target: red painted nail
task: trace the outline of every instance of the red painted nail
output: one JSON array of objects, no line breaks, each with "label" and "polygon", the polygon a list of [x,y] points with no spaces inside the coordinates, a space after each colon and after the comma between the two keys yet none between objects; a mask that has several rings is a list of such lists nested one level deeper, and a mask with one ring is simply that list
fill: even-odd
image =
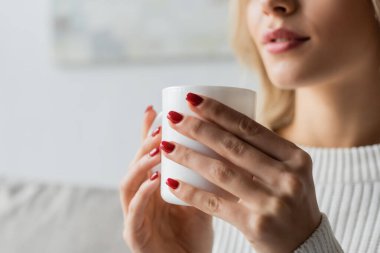
[{"label": "red painted nail", "polygon": [[172,123],[176,124],[182,121],[183,117],[182,115],[174,111],[170,111],[167,116],[167,117]]},{"label": "red painted nail", "polygon": [[160,126],[153,131],[151,136],[154,137],[159,134],[161,130],[161,126]]},{"label": "red painted nail", "polygon": [[153,174],[152,175],[150,178],[151,181],[156,180],[154,179],[158,178],[158,172],[157,171]]},{"label": "red painted nail", "polygon": [[146,108],[145,113],[153,109],[153,107],[154,106],[150,105]]},{"label": "red painted nail", "polygon": [[150,151],[149,155],[152,157],[153,157],[159,153],[160,149],[159,148],[155,148],[151,151]]},{"label": "red painted nail", "polygon": [[186,99],[189,102],[194,106],[197,106],[203,102],[203,98],[195,94],[190,92],[190,93],[187,94]]},{"label": "red painted nail", "polygon": [[167,185],[173,189],[177,189],[179,185],[179,182],[173,179],[169,178],[168,178],[166,182]]},{"label": "red painted nail", "polygon": [[160,147],[163,150],[167,153],[171,153],[174,150],[175,146],[175,145],[171,143],[166,141],[162,141]]}]

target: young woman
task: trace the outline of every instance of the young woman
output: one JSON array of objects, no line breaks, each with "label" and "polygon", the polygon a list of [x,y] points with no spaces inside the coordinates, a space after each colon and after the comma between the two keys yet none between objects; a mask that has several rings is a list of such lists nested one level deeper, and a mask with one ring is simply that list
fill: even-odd
[{"label": "young woman", "polygon": [[[167,116],[171,126],[177,131],[206,145],[225,157],[227,161],[219,161],[196,152],[169,140],[161,140],[160,129],[146,136],[156,113],[150,106],[146,112],[143,131],[144,141],[129,169],[121,188],[121,197],[125,218],[124,239],[133,252],[146,253],[172,252],[176,253],[245,252],[279,253],[288,252],[380,252],[380,0],[336,0],[314,1],[292,0],[235,0],[235,14],[234,45],[240,59],[260,73],[264,97],[261,118],[256,122],[212,99],[196,94],[187,94],[188,106],[207,121],[172,112]],[[173,178],[166,182],[177,197],[192,205],[192,207],[175,206],[163,202],[159,194],[160,174],[147,175],[152,167],[160,163],[160,152],[168,158],[194,170],[232,194],[236,198],[226,199],[206,192]]]}]

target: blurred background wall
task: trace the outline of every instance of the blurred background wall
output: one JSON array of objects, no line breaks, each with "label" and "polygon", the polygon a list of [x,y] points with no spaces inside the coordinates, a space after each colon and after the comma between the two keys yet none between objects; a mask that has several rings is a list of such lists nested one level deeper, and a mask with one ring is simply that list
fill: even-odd
[{"label": "blurred background wall", "polygon": [[117,186],[129,163],[139,145],[141,123],[146,106],[151,104],[160,110],[160,90],[166,86],[191,84],[230,85],[248,86],[256,89],[254,77],[249,77],[234,59],[180,61],[145,63],[133,63],[86,66],[74,68],[58,66],[52,56],[53,41],[52,34],[52,19],[51,2],[46,0],[21,0],[4,2],[0,11],[0,176],[33,180],[44,180],[77,184],[111,187]]}]

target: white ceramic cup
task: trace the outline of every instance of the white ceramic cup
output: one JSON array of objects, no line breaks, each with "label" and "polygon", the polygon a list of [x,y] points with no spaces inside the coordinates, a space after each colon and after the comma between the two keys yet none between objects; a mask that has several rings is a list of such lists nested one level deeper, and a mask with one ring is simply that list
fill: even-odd
[{"label": "white ceramic cup", "polygon": [[[162,89],[162,112],[158,114],[151,127],[150,133],[161,124],[162,128],[162,140],[169,141],[173,141],[204,154],[214,158],[221,158],[217,153],[200,143],[180,134],[171,128],[166,117],[169,111],[175,111],[185,115],[199,116],[191,111],[186,100],[186,95],[190,92],[212,98],[240,112],[255,120],[256,100],[256,93],[252,90],[244,88],[221,86],[175,86]],[[179,179],[196,187],[222,196],[224,191],[204,178],[194,171],[170,160],[161,154],[161,165],[154,168],[152,171],[161,170],[161,196],[166,202],[174,204],[188,206],[188,205],[171,193],[166,183],[167,178]]]}]

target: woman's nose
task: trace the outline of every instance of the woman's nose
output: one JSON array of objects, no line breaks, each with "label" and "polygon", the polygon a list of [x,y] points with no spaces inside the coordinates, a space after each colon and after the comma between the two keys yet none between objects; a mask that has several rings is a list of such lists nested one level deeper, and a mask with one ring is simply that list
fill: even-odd
[{"label": "woman's nose", "polygon": [[297,8],[297,0],[260,0],[261,2],[262,10],[266,15],[279,16],[287,16],[295,12]]}]

